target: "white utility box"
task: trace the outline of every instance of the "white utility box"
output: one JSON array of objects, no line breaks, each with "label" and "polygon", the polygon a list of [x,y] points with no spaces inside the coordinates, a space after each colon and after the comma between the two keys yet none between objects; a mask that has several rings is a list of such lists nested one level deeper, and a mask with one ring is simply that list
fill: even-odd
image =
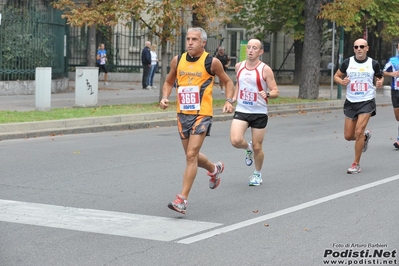
[{"label": "white utility box", "polygon": [[93,107],[97,106],[98,102],[98,67],[76,67],[75,84],[75,107]]},{"label": "white utility box", "polygon": [[35,106],[36,110],[44,111],[46,110],[50,110],[51,108],[51,84],[52,68],[50,67],[37,67],[35,70]]}]

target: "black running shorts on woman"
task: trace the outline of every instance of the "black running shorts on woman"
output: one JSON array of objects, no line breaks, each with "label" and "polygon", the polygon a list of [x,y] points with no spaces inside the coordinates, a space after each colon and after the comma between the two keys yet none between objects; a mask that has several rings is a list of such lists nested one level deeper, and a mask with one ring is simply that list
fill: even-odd
[{"label": "black running shorts on woman", "polygon": [[268,119],[268,115],[266,114],[252,114],[239,112],[235,112],[233,119],[236,119],[248,122],[248,127],[262,129],[266,127],[267,125]]},{"label": "black running shorts on woman", "polygon": [[376,114],[376,104],[375,99],[371,99],[371,100],[360,102],[355,102],[353,103],[347,100],[345,100],[344,107],[343,111],[345,116],[353,120],[357,118],[359,114],[369,114],[370,112],[371,116],[377,115]]}]

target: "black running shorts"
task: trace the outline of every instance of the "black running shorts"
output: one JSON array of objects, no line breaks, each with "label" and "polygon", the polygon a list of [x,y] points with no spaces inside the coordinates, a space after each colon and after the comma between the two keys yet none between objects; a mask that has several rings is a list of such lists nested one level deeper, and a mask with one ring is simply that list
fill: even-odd
[{"label": "black running shorts", "polygon": [[370,100],[362,102],[356,102],[352,103],[346,99],[344,105],[343,111],[344,111],[345,116],[353,120],[357,119],[358,115],[361,114],[367,114],[371,113],[371,117],[372,116],[376,115],[376,104],[375,99]]},{"label": "black running shorts", "polygon": [[108,70],[106,65],[105,64],[103,65],[97,64],[97,65],[99,68],[99,75],[101,71],[105,73],[108,73]]},{"label": "black running shorts", "polygon": [[391,90],[391,99],[393,107],[394,108],[399,108],[399,90]]},{"label": "black running shorts", "polygon": [[262,129],[266,127],[268,122],[268,115],[266,114],[252,114],[239,112],[235,112],[233,119],[236,119],[248,122],[248,127]]},{"label": "black running shorts", "polygon": [[190,115],[178,113],[177,117],[179,135],[180,135],[181,139],[185,139],[189,138],[190,135],[196,135],[201,134],[206,131],[206,136],[210,136],[210,131],[212,123],[212,116]]}]

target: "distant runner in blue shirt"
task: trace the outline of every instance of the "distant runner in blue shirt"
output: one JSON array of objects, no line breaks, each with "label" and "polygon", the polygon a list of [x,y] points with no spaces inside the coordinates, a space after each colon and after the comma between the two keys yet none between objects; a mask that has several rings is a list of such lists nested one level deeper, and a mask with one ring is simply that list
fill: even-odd
[{"label": "distant runner in blue shirt", "polygon": [[101,69],[104,73],[104,85],[108,85],[107,80],[108,71],[106,66],[107,60],[107,54],[105,49],[105,45],[102,43],[101,43],[97,52],[97,65],[99,68],[99,76],[101,71]]},{"label": "distant runner in blue shirt", "polygon": [[[391,77],[391,99],[394,111],[394,114],[397,121],[399,121],[399,43],[397,43],[396,46],[398,55],[390,58],[383,70],[384,76]],[[396,149],[399,149],[399,127],[398,125],[398,130],[397,141],[393,144]]]}]

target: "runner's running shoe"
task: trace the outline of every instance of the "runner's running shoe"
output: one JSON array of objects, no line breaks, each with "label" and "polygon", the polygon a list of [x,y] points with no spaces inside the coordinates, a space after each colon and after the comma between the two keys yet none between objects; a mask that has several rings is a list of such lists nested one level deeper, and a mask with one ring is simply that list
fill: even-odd
[{"label": "runner's running shoe", "polygon": [[183,214],[186,214],[186,210],[188,203],[186,199],[182,196],[179,193],[177,196],[176,194],[176,199],[168,204],[168,206],[170,209]]},{"label": "runner's running shoe", "polygon": [[261,173],[257,174],[253,173],[253,175],[249,177],[250,181],[249,179],[249,184],[247,185],[252,186],[257,186],[261,185],[263,181],[261,175]]},{"label": "runner's running shoe", "polygon": [[348,174],[356,174],[361,172],[361,169],[359,164],[355,162],[351,164],[351,166],[347,171]]},{"label": "runner's running shoe", "polygon": [[245,162],[247,166],[251,166],[253,162],[253,155],[252,142],[253,141],[249,142],[249,146],[251,147],[251,150],[249,151],[246,150],[246,155]]},{"label": "runner's running shoe", "polygon": [[398,141],[394,143],[393,146],[397,149],[399,149],[399,141]]},{"label": "runner's running shoe", "polygon": [[211,177],[209,180],[209,185],[210,189],[214,189],[218,187],[220,183],[220,179],[219,175],[223,172],[224,168],[224,163],[222,162],[217,162],[215,165],[217,170],[216,174],[213,175],[209,172],[206,174]]},{"label": "runner's running shoe", "polygon": [[367,130],[366,130],[364,135],[366,136],[366,140],[364,142],[364,146],[362,151],[363,153],[367,151],[368,147],[368,143],[372,135],[371,136],[371,131]]}]

